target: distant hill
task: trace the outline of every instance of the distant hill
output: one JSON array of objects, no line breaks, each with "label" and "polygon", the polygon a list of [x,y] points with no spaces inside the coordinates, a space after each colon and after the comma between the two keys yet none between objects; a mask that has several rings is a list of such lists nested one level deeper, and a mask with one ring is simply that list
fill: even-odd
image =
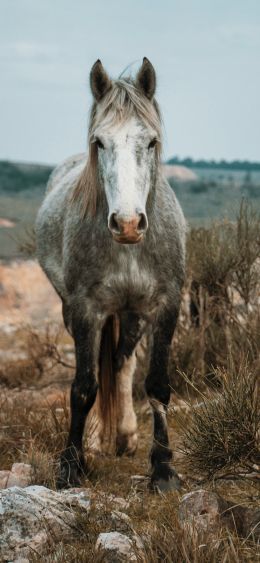
[{"label": "distant hill", "polygon": [[[26,190],[32,191],[39,190],[43,191],[54,166],[38,164],[13,162],[4,160],[0,161],[0,193],[5,193],[9,195],[13,195]],[[223,160],[219,161],[195,160],[191,158],[180,159],[177,157],[170,158],[164,166],[166,176],[174,178],[181,181],[189,181],[198,179],[200,176],[204,178],[212,171],[231,172],[237,173],[241,172],[250,173],[260,172],[260,163],[256,162],[242,161],[234,161],[228,162]]]},{"label": "distant hill", "polygon": [[25,163],[18,163],[7,161],[0,161],[0,191],[5,192],[10,194],[34,188],[43,188],[47,183],[49,176],[53,169],[54,166]]},{"label": "distant hill", "polygon": [[212,160],[194,160],[189,157],[183,159],[179,159],[176,155],[166,161],[166,165],[179,165],[194,169],[216,169],[238,171],[260,171],[260,162],[255,162],[236,160],[230,161],[222,160],[218,161]]},{"label": "distant hill", "polygon": [[164,164],[163,167],[164,172],[165,176],[169,179],[169,178],[173,179],[177,181],[189,182],[190,181],[196,181],[198,178],[196,173],[188,167],[180,165],[176,165]]}]

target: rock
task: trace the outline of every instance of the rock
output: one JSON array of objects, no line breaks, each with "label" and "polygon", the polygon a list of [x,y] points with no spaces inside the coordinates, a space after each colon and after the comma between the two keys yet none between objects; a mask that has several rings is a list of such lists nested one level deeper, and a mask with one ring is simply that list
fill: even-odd
[{"label": "rock", "polygon": [[225,526],[231,530],[235,530],[240,536],[247,537],[251,534],[257,540],[260,532],[258,523],[260,522],[260,510],[256,510],[227,501],[218,494],[207,490],[200,489],[184,495],[181,500],[179,508],[179,517],[181,525],[187,530],[196,530],[201,533],[213,534],[223,526]]},{"label": "rock", "polygon": [[104,561],[109,562],[116,563],[120,563],[123,561],[137,561],[136,552],[143,547],[141,540],[136,535],[131,539],[127,536],[121,533],[117,532],[108,532],[99,534],[96,544],[95,548],[97,552],[102,552],[105,557]]},{"label": "rock", "polygon": [[220,515],[223,511],[223,507],[217,494],[204,490],[198,490],[186,494],[182,497],[179,508],[179,512],[180,522],[186,527],[190,524],[194,525],[200,532],[215,532],[220,526]]},{"label": "rock", "polygon": [[131,518],[125,513],[118,510],[112,510],[110,514],[110,516],[108,516],[109,526],[111,526],[111,530],[120,532],[123,534],[127,534],[131,533],[132,535],[133,527],[133,526]]},{"label": "rock", "polygon": [[111,512],[111,518],[113,522],[118,523],[123,523],[129,526],[131,526],[131,520],[129,516],[125,513],[117,510],[115,510]]},{"label": "rock", "polygon": [[10,471],[6,470],[2,470],[1,472],[0,470],[0,489],[3,489],[7,487],[7,483],[10,475]]},{"label": "rock", "polygon": [[0,471],[0,489],[16,486],[20,487],[24,487],[28,486],[31,482],[33,473],[33,469],[30,464],[18,463],[14,463],[10,471]]},{"label": "rock", "polygon": [[20,463],[14,463],[12,466],[10,474],[7,485],[9,487],[17,486],[20,487],[25,487],[29,485],[30,485],[32,479],[33,473],[33,469],[31,465],[30,464]]},{"label": "rock", "polygon": [[129,501],[126,500],[120,497],[116,497],[116,496],[112,494],[102,493],[102,492],[97,496],[95,492],[90,491],[91,498],[95,499],[95,504],[98,509],[98,510],[102,510],[108,503],[112,505],[115,510],[121,510],[119,511],[127,510],[129,507]]},{"label": "rock", "polygon": [[238,534],[243,537],[252,539],[259,542],[260,540],[260,509],[255,509],[237,505],[232,508],[232,512]]},{"label": "rock", "polygon": [[34,550],[40,554],[46,549],[46,545],[51,545],[52,541],[56,542],[60,539],[65,540],[70,539],[75,534],[76,510],[89,512],[90,504],[88,490],[76,489],[57,492],[50,490],[42,486],[31,486],[24,488],[15,486],[0,491],[0,526],[1,532],[0,543],[1,561],[12,562],[27,558]]}]

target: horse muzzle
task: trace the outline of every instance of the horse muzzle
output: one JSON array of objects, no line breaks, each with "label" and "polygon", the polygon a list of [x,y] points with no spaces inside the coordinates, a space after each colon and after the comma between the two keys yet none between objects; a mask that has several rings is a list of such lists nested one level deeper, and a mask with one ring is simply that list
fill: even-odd
[{"label": "horse muzzle", "polygon": [[129,218],[123,217],[116,213],[111,213],[109,220],[108,227],[112,234],[114,240],[119,243],[124,244],[136,244],[140,242],[143,238],[144,234],[148,227],[148,223],[146,215],[143,213],[138,213],[133,217]]}]

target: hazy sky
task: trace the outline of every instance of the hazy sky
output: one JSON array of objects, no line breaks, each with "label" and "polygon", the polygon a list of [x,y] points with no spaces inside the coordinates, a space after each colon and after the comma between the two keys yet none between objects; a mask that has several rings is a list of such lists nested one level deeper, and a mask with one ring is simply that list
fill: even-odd
[{"label": "hazy sky", "polygon": [[260,160],[260,0],[20,0],[0,0],[0,158],[55,163],[71,154],[84,150],[86,145],[87,116],[91,100],[88,83],[88,74],[93,63],[99,57],[112,77],[117,77],[127,64],[137,60],[134,69],[141,63],[143,56],[147,56],[155,66],[158,78],[157,96],[163,113],[165,128],[164,157],[173,155],[212,158]]}]

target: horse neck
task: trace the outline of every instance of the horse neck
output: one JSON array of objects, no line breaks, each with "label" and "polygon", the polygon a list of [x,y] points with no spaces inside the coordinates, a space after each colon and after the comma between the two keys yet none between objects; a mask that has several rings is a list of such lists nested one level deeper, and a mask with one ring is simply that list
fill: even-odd
[{"label": "horse neck", "polygon": [[156,205],[156,201],[158,197],[158,191],[162,182],[162,177],[161,164],[157,163],[156,169],[154,174],[152,178],[149,192],[147,200],[146,209],[148,220],[150,223],[154,216],[154,210]]}]

